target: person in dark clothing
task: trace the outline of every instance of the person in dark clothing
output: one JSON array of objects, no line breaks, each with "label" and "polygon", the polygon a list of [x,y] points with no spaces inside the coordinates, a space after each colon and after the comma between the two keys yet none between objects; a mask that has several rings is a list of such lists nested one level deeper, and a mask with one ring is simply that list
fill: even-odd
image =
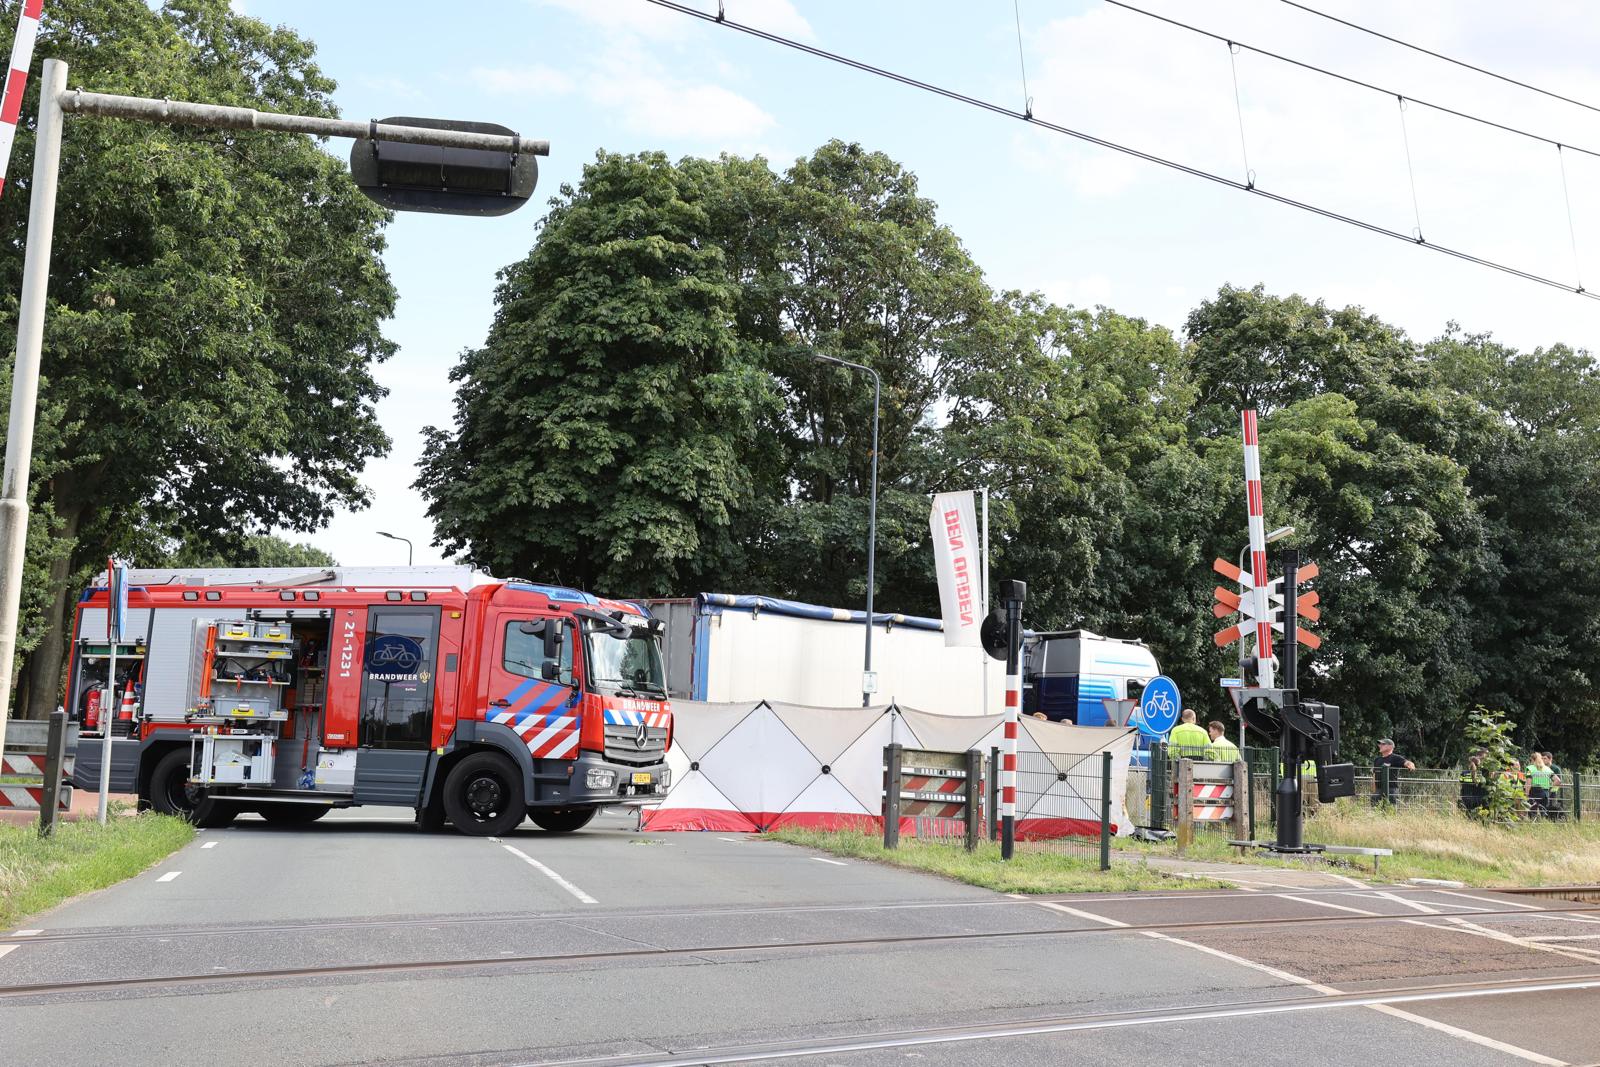
[{"label": "person in dark clothing", "polygon": [[[1399,770],[1415,770],[1414,763],[1397,754],[1395,750],[1395,742],[1391,739],[1385,738],[1378,741],[1379,753],[1374,762],[1374,792],[1372,801],[1374,805],[1386,800],[1390,805],[1397,805],[1400,794]],[[1387,768],[1387,792],[1385,792],[1385,768]]]},{"label": "person in dark clothing", "polygon": [[1465,766],[1459,774],[1460,790],[1460,803],[1463,811],[1470,815],[1482,807],[1486,799],[1488,784],[1488,774],[1483,765],[1487,753],[1481,750],[1476,750],[1469,755]]}]

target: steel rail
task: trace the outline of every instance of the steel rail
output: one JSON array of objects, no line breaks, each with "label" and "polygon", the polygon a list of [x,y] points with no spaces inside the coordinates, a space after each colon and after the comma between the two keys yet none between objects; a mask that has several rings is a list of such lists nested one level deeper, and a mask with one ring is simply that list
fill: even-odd
[{"label": "steel rail", "polygon": [[[541,953],[491,957],[377,962],[65,981],[0,986],[0,1000],[94,992],[297,979],[335,978],[371,975],[515,968],[519,966],[725,956],[753,953],[873,948],[967,943],[1000,940],[1225,929],[1232,928],[1407,923],[1412,925],[1432,919],[1509,917],[1598,912],[1597,908],[1451,912],[1434,915],[1413,914],[1308,916],[1001,931],[963,932],[800,941],[670,947],[656,946],[584,952]],[[23,939],[23,943],[40,943],[40,937]],[[147,936],[171,936],[157,931]]]},{"label": "steel rail", "polygon": [[[1053,903],[1086,903],[1083,894],[1058,894],[1013,898],[852,904],[633,910],[616,908],[570,911],[424,916],[382,919],[335,919],[185,927],[64,930],[28,936],[0,935],[0,946],[206,936],[334,930],[561,922],[580,917],[587,922],[606,919],[693,918],[728,916],[789,915],[974,908],[1029,907]],[[1165,899],[1188,901],[1220,899],[1249,900],[1263,898],[1287,900],[1363,895],[1379,891],[1436,892],[1440,890],[1414,887],[1377,886],[1370,889],[1345,888],[1291,889],[1248,896],[1232,891],[1170,891],[1093,897],[1092,903],[1149,903]],[[1103,929],[1144,930],[1169,930],[1356,919],[1396,919],[1416,916],[1399,912],[1391,916],[1318,916],[1192,921]],[[1445,905],[1461,909],[1444,914],[1466,917],[1489,917],[1600,912],[1600,901],[1594,907],[1493,909],[1468,909],[1458,905]],[[1486,891],[1538,896],[1543,891],[1495,889]]]}]

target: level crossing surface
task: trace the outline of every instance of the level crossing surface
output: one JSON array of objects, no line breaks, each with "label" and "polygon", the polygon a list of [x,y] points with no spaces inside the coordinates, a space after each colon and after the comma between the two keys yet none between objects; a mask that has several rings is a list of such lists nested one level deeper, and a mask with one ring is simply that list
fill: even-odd
[{"label": "level crossing surface", "polygon": [[971,1064],[978,1063],[1275,1062],[1272,1050],[1294,1049],[1295,1064],[1580,1064],[1600,1060],[1592,1009],[1600,991],[1600,907],[1474,891],[1342,886],[1019,898],[736,834],[637,834],[631,817],[605,815],[578,835],[547,835],[529,825],[498,840],[419,832],[403,810],[362,808],[290,831],[244,817],[228,830],[208,831],[145,874],[0,932],[0,1060],[8,1064],[86,1063],[479,1064],[774,1062]]}]

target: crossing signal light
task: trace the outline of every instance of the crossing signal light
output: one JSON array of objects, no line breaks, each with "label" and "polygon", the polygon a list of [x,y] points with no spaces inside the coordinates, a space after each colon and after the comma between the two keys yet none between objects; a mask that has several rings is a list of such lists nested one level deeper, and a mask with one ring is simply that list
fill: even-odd
[{"label": "crossing signal light", "polygon": [[980,640],[984,649],[992,658],[1003,661],[1007,658],[1007,630],[1004,610],[996,607],[984,620],[980,627]]},{"label": "crossing signal light", "polygon": [[[393,210],[481,216],[506,215],[525,204],[535,190],[538,174],[536,158],[532,151],[512,152],[440,147],[377,139],[354,141],[350,156],[351,175],[366,196]],[[405,116],[378,120],[380,124],[410,126],[517,137],[515,131],[497,124]]]}]

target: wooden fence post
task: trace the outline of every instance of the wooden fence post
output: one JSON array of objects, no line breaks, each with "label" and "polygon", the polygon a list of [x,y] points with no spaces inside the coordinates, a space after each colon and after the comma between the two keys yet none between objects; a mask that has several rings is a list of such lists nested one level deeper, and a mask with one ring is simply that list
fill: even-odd
[{"label": "wooden fence post", "polygon": [[898,744],[889,744],[884,749],[884,799],[883,808],[884,830],[884,847],[890,850],[898,847],[901,804],[902,746]]},{"label": "wooden fence post", "polygon": [[1241,759],[1233,763],[1234,786],[1232,827],[1235,841],[1249,839],[1253,830],[1253,820],[1250,813],[1253,803],[1253,795],[1247,763]]},{"label": "wooden fence post", "polygon": [[1194,778],[1193,761],[1187,757],[1178,760],[1175,798],[1176,818],[1176,847],[1179,854],[1184,853],[1192,842],[1194,830],[1194,801],[1193,788]]}]

